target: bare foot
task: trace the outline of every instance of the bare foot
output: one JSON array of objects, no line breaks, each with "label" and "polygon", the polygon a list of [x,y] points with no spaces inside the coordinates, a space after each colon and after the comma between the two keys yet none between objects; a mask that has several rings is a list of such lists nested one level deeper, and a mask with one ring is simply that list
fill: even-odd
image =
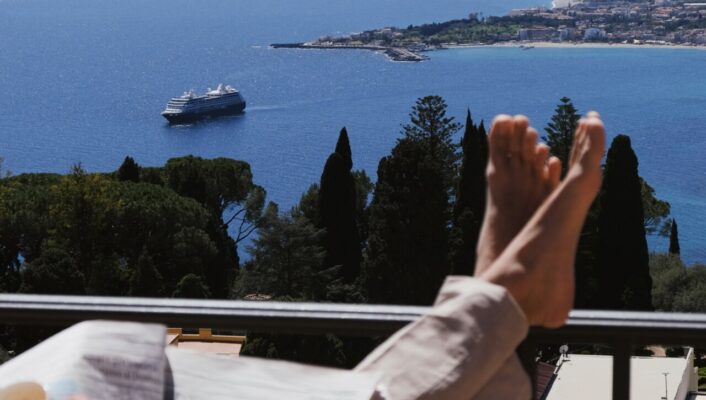
[{"label": "bare foot", "polygon": [[549,149],[545,144],[537,144],[537,131],[529,127],[529,120],[523,116],[514,116],[500,115],[494,119],[489,137],[489,160],[487,172],[487,202],[484,221],[481,230],[477,250],[478,255],[475,268],[475,276],[483,274],[498,257],[522,228],[545,199],[558,186],[561,168],[560,161],[555,157],[551,157],[548,161]]},{"label": "bare foot", "polygon": [[563,325],[573,305],[574,289],[574,261],[579,235],[589,208],[600,187],[602,176],[600,164],[605,145],[604,126],[597,113],[589,113],[587,118],[581,120],[575,135],[569,168],[566,176],[557,189],[553,191],[497,260],[482,274],[481,278],[506,287],[524,310],[530,324],[548,327],[557,327]]}]

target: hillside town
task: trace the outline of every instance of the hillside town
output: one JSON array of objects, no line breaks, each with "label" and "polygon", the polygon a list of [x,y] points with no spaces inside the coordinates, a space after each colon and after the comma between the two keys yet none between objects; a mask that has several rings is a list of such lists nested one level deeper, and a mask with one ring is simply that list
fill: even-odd
[{"label": "hillside town", "polygon": [[527,18],[560,22],[560,26],[550,26],[540,23],[518,29],[515,39],[534,41],[603,41],[623,43],[635,43],[702,45],[706,44],[706,3],[671,2],[658,0],[641,2],[583,2],[567,3],[565,7],[556,6],[552,9],[540,7],[512,10],[507,16],[513,18]]},{"label": "hillside town", "polygon": [[480,13],[470,13],[467,18],[438,23],[433,23],[403,28],[388,27],[340,36],[324,36],[316,40],[304,43],[273,44],[273,47],[281,47],[313,49],[364,49],[383,52],[394,61],[422,61],[426,59],[422,52],[458,46],[515,45],[531,48],[533,43],[541,42],[573,44],[590,43],[667,46],[706,46],[706,3],[698,3],[663,0],[641,1],[582,1],[556,0],[553,7],[536,7],[512,10],[505,16],[485,16]]}]

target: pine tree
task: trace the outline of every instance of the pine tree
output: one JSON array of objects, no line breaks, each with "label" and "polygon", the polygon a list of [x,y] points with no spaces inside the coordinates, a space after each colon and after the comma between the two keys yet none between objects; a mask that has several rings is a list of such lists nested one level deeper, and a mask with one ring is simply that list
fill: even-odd
[{"label": "pine tree", "polygon": [[458,157],[453,139],[460,126],[446,115],[446,103],[440,96],[428,96],[417,100],[410,114],[410,123],[403,126],[402,138],[398,140],[390,155],[381,160],[378,167],[378,178],[369,213],[369,229],[364,276],[369,301],[377,303],[428,305],[432,303],[444,278],[449,272],[449,256],[448,252],[450,228],[452,224],[452,208],[449,201],[453,193],[457,170]]},{"label": "pine tree", "polygon": [[675,219],[672,219],[671,228],[670,241],[669,250],[669,254],[680,255],[680,248],[677,223]]},{"label": "pine tree", "polygon": [[319,211],[321,228],[325,229],[323,244],[326,254],[324,262],[324,269],[340,266],[342,275],[347,282],[352,282],[360,273],[361,251],[356,220],[356,194],[355,183],[348,167],[346,160],[337,151],[329,156],[321,176],[319,195]]},{"label": "pine tree", "polygon": [[365,267],[366,286],[370,303],[431,305],[444,277],[448,274],[447,259],[449,208],[449,198],[443,183],[443,175],[436,160],[429,157],[428,148],[425,143],[408,139],[401,139],[390,155],[380,161],[374,197],[370,208],[369,233]]},{"label": "pine tree", "polygon": [[447,117],[446,112],[447,106],[445,100],[439,96],[426,96],[417,100],[409,115],[410,123],[403,126],[403,137],[417,142],[424,143],[428,148],[429,157],[437,161],[438,167],[442,173],[444,185],[449,193],[453,191],[459,157],[453,136],[460,130],[461,125],[454,121],[454,117]]},{"label": "pine tree", "polygon": [[640,178],[638,174],[638,160],[631,146],[630,137],[619,134],[613,141],[607,155],[602,191],[599,221],[600,237],[600,270],[598,276],[598,284],[602,297],[604,308],[615,309],[652,310],[651,300],[652,280],[649,271],[649,255],[647,246]]},{"label": "pine tree", "polygon": [[570,157],[570,153],[573,142],[573,136],[578,124],[580,118],[576,109],[568,97],[562,97],[560,100],[561,103],[556,107],[555,112],[550,121],[545,129],[547,135],[542,138],[550,148],[551,154],[555,156],[561,161],[562,169],[562,178],[566,173]]},{"label": "pine tree", "polygon": [[127,181],[138,182],[139,180],[140,167],[134,160],[131,156],[127,156],[119,168],[117,174],[118,180],[123,181]]},{"label": "pine tree", "polygon": [[462,154],[462,161],[459,172],[459,178],[456,191],[456,201],[454,205],[453,225],[450,248],[450,260],[453,273],[458,274],[472,275],[474,270],[476,255],[476,247],[485,209],[486,193],[486,178],[485,171],[488,160],[488,145],[486,132],[482,122],[480,126],[475,126],[472,120],[470,110],[468,110],[464,135],[461,142]]}]

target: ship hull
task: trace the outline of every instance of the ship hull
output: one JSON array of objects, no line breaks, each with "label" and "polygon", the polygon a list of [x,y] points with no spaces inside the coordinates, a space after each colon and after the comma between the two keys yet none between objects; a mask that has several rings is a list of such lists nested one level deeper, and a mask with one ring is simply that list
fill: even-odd
[{"label": "ship hull", "polygon": [[239,103],[234,104],[224,107],[196,112],[170,112],[164,111],[161,115],[169,121],[169,124],[182,124],[195,122],[204,119],[229,115],[236,115],[242,113],[246,107],[246,102],[244,101]]}]

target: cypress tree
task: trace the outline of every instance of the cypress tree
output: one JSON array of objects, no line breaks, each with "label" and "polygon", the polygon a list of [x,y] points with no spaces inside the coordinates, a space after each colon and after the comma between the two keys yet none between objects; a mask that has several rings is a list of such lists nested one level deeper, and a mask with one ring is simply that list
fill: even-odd
[{"label": "cypress tree", "polygon": [[454,205],[453,226],[450,248],[450,261],[453,274],[473,275],[476,258],[476,249],[478,238],[484,215],[486,198],[486,177],[485,172],[488,160],[488,145],[486,132],[482,122],[480,126],[474,126],[470,111],[468,109],[464,134],[461,142],[462,154],[462,161],[459,172],[459,178],[456,191],[456,201]]},{"label": "cypress tree", "polygon": [[670,239],[669,252],[671,254],[680,255],[680,247],[678,235],[678,229],[676,220],[672,218],[671,229]]},{"label": "cypress tree", "polygon": [[578,124],[580,118],[576,109],[568,97],[562,97],[559,104],[556,108],[550,122],[545,129],[547,136],[541,137],[550,148],[551,154],[557,157],[561,161],[562,171],[561,177],[565,176],[568,166],[573,140],[573,136]]},{"label": "cypress tree", "polygon": [[353,163],[352,160],[352,154],[348,135],[347,131],[345,127],[343,127],[340,132],[338,140],[335,148],[335,152],[342,156],[346,166],[349,172],[352,168]]},{"label": "cypress tree", "polygon": [[613,141],[607,155],[602,191],[599,220],[600,238],[600,252],[601,262],[599,268],[598,286],[603,300],[602,308],[617,309],[652,310],[651,298],[652,280],[649,271],[649,258],[644,221],[644,214],[641,193],[641,183],[638,174],[638,159],[631,146],[630,137],[619,134]]},{"label": "cypress tree", "polygon": [[139,166],[132,157],[126,155],[126,157],[121,165],[118,170],[117,176],[119,181],[126,181],[139,182]]},{"label": "cypress tree", "polygon": [[338,152],[334,152],[328,158],[321,177],[318,201],[321,228],[325,229],[323,244],[326,254],[323,265],[324,269],[336,266],[341,266],[341,273],[345,281],[351,282],[360,274],[361,251],[356,218],[356,199],[355,184],[346,160]]}]

